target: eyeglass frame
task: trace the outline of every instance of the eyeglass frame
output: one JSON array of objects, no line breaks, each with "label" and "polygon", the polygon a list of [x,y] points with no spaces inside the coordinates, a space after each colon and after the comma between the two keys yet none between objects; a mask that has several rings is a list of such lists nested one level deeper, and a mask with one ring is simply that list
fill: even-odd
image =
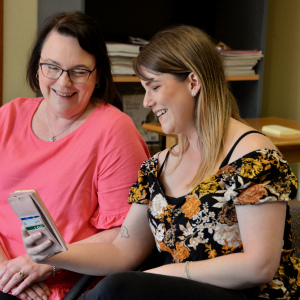
[{"label": "eyeglass frame", "polygon": [[[67,72],[69,78],[71,82],[76,83],[83,83],[87,82],[90,77],[90,76],[94,71],[97,67],[96,65],[93,70],[89,70],[84,68],[75,68],[66,70],[56,65],[47,63],[39,63],[40,69],[41,67],[41,71],[43,75],[43,76],[49,79],[56,80],[60,78],[63,73],[63,72]],[[73,70],[81,70],[89,72],[88,78],[85,81],[81,82],[74,82],[70,77],[70,73],[68,72]],[[60,69],[61,69],[61,71],[60,75],[56,78],[50,78],[45,75],[44,75],[42,67],[44,65],[54,66],[56,67]]]}]

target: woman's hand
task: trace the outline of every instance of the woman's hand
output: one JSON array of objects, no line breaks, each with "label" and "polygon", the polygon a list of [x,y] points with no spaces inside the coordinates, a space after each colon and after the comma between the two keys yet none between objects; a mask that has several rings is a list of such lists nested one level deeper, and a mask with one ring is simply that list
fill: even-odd
[{"label": "woman's hand", "polygon": [[47,252],[43,253],[42,252],[46,249],[52,244],[52,240],[47,240],[42,243],[38,245],[34,244],[42,237],[42,232],[35,232],[35,233],[31,235],[30,236],[23,225],[21,228],[22,237],[24,246],[29,257],[35,262],[40,263],[46,260],[48,256]]},{"label": "woman's hand", "polygon": [[5,261],[0,264],[0,289],[5,293],[11,292],[15,295],[21,295],[26,299],[27,299],[24,295],[24,293],[31,297],[36,294],[41,296],[47,296],[51,293],[48,288],[42,281],[48,278],[52,275],[52,267],[47,265],[40,265],[33,262],[27,255],[23,255],[14,259]]},{"label": "woman's hand", "polygon": [[12,290],[12,294],[17,296],[22,299],[27,300],[32,300],[30,299],[39,300],[46,300],[50,294],[50,291],[46,284],[43,282],[39,282],[33,284],[22,292],[18,293],[18,288],[13,288]]}]

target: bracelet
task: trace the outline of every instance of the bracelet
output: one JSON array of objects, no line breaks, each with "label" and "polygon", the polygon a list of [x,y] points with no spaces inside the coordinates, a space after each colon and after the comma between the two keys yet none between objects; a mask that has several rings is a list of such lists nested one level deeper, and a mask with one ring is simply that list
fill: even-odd
[{"label": "bracelet", "polygon": [[57,267],[53,266],[53,271],[52,269],[53,273],[52,271],[53,279],[56,275],[56,268]]},{"label": "bracelet", "polygon": [[184,268],[185,276],[186,279],[190,279],[189,269],[189,265],[190,261],[186,261]]}]

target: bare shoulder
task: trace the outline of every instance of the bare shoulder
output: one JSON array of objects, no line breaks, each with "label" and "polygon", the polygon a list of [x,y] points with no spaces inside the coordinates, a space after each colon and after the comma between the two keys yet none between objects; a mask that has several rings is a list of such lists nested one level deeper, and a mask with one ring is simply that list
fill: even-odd
[{"label": "bare shoulder", "polygon": [[[273,142],[265,135],[258,132],[254,132],[247,135],[240,140],[233,153],[230,161],[233,161],[253,151],[261,149],[272,149],[277,150],[277,149]],[[230,125],[228,133],[229,140],[233,142],[229,143],[231,144],[236,140],[245,133],[256,129],[249,126],[238,121],[234,120]]]},{"label": "bare shoulder", "polygon": [[166,148],[168,149],[165,149],[159,153],[158,157],[158,161],[159,167],[161,166],[165,159],[167,154],[170,150],[170,148]]}]

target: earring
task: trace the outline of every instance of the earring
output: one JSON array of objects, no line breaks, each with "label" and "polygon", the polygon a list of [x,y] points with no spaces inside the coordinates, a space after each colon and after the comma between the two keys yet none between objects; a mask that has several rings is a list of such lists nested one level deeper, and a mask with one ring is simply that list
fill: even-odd
[{"label": "earring", "polygon": [[99,88],[100,87],[100,83],[97,83],[95,86],[95,88]]},{"label": "earring", "polygon": [[193,91],[192,94],[193,97],[197,94]]}]

